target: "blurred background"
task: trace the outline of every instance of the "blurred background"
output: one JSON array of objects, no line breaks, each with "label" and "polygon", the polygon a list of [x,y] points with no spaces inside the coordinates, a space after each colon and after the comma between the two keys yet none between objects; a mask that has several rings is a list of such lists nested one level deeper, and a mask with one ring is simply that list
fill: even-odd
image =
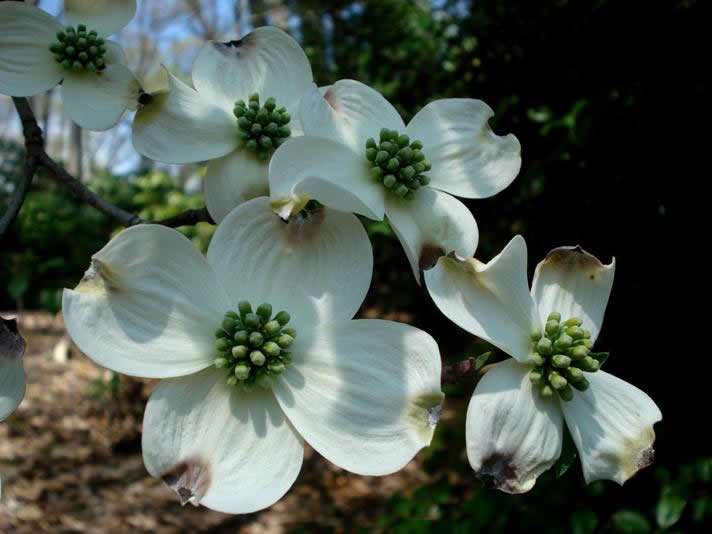
[{"label": "blurred background", "polygon": [[[708,82],[703,75],[703,40],[709,20],[701,2],[690,0],[647,2],[606,0],[507,2],[500,0],[294,0],[140,1],[136,18],[118,36],[138,77],[149,90],[162,87],[161,63],[188,82],[191,63],[204,39],[233,40],[256,26],[270,24],[285,29],[304,46],[319,86],[353,77],[381,91],[408,120],[428,101],[449,96],[484,99],[496,112],[491,124],[497,134],[515,133],[522,145],[523,165],[516,182],[494,198],[467,202],[481,228],[477,258],[487,262],[518,232],[528,240],[530,273],[551,247],[579,244],[606,263],[616,257],[616,278],[598,348],[612,352],[605,369],[641,388],[657,401],[665,418],[657,425],[656,462],[622,487],[607,481],[585,486],[578,458],[541,477],[532,492],[514,497],[488,490],[474,477],[464,454],[464,415],[474,382],[448,386],[445,413],[432,445],[399,474],[380,478],[351,476],[309,451],[300,478],[286,497],[266,512],[231,517],[205,509],[181,508],[173,494],[146,474],[139,455],[142,408],[153,384],[100,370],[72,346],[62,328],[60,305],[62,287],[74,287],[96,251],[120,228],[93,208],[78,203],[63,186],[40,174],[0,249],[0,310],[17,311],[27,340],[28,394],[17,412],[0,425],[0,469],[3,479],[0,525],[1,532],[347,532],[472,532],[616,533],[709,532],[712,521],[712,448],[704,433],[709,416],[705,359],[687,337],[699,331],[701,319],[686,316],[690,292],[703,302],[704,225],[682,219],[704,214],[693,205],[701,175]],[[31,99],[50,153],[102,197],[147,219],[160,219],[201,205],[203,165],[163,166],[137,155],[130,142],[130,115],[117,128],[103,133],[82,132],[63,115],[57,89]],[[445,320],[414,280],[403,251],[387,223],[363,221],[373,241],[376,261],[373,286],[359,314],[409,322],[433,334],[446,361],[456,361],[492,349]],[[9,97],[0,96],[0,213],[4,208],[22,173],[23,147],[19,122]],[[214,228],[203,223],[180,229],[204,251]],[[61,2],[41,0],[40,7],[59,15]],[[693,238],[703,246],[686,247]]]}]

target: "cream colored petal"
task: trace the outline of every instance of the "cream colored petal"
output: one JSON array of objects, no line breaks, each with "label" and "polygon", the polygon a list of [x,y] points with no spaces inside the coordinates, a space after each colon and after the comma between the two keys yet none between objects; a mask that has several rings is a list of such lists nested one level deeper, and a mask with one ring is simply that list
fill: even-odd
[{"label": "cream colored petal", "polygon": [[559,312],[564,320],[573,317],[578,317],[583,321],[582,328],[587,329],[591,332],[591,339],[595,341],[600,331],[605,311],[612,287],[615,271],[615,258],[609,265],[605,265],[595,257],[579,247],[561,247],[551,251],[544,260],[537,265],[532,285],[531,294],[537,304],[539,315],[544,323],[550,312]]},{"label": "cream colored petal", "polygon": [[23,2],[6,1],[0,3],[0,93],[12,96],[32,96],[54,87],[62,78],[63,70],[55,60],[48,47],[56,40],[56,33],[64,28],[56,19],[40,9]]},{"label": "cream colored petal", "polygon": [[303,442],[287,420],[271,392],[260,388],[250,393],[245,393],[233,386],[226,385],[225,371],[212,368],[186,377],[163,380],[149,397],[143,422],[142,449],[147,470],[177,492],[182,503],[201,504],[212,509],[228,513],[250,513],[270,506],[282,497],[293,484],[301,468],[303,456]]},{"label": "cream colored petal", "polygon": [[638,471],[652,463],[654,452],[652,447],[655,439],[653,424],[663,419],[660,410],[649,396],[634,386],[606,372],[585,373],[591,387],[584,392],[575,392],[572,401],[561,403],[567,424],[580,455],[586,483],[601,479],[613,480],[621,485]]},{"label": "cream colored petal", "polygon": [[109,35],[118,31],[128,24],[135,14],[137,6],[136,0],[64,0],[66,25],[75,26],[82,24],[86,25],[88,31],[94,30],[102,37]]},{"label": "cream colored petal", "polygon": [[531,368],[512,360],[508,360],[497,365],[485,374],[475,389],[468,407],[466,425],[466,442],[468,459],[477,476],[487,484],[508,493],[522,493],[530,490],[534,485],[538,476],[552,466],[560,456],[563,440],[562,416],[557,401],[543,398],[534,392],[528,374]]},{"label": "cream colored petal", "polygon": [[441,362],[437,344],[427,333],[410,326],[389,321],[373,320],[340,321],[320,326],[309,335],[298,336],[292,347],[293,361],[273,386],[275,396],[288,418],[307,442],[330,461],[347,470],[364,475],[382,475],[392,473],[406,465],[421,448],[429,445],[440,414],[443,397],[440,386]]},{"label": "cream colored petal", "polygon": [[528,292],[526,265],[527,257],[526,244],[521,236],[515,236],[499,255],[485,265],[473,258],[464,261],[442,256],[434,268],[423,273],[427,288],[435,303],[445,316],[462,328],[475,335],[490,342],[521,362],[527,361],[532,350],[531,333],[541,326],[536,315],[535,305]]}]

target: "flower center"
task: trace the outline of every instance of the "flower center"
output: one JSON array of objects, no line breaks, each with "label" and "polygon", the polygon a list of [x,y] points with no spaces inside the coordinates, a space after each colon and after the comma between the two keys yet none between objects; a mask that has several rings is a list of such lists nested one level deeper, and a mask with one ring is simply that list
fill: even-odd
[{"label": "flower center", "polygon": [[292,134],[288,125],[290,121],[290,116],[285,107],[277,107],[275,99],[271,97],[267,98],[261,107],[258,94],[251,94],[246,104],[244,100],[240,100],[235,103],[233,112],[237,119],[239,134],[245,146],[262,159],[268,159],[272,152],[286,140]]},{"label": "flower center", "polygon": [[55,60],[65,68],[78,72],[85,71],[100,72],[106,68],[104,56],[106,52],[105,41],[98,37],[97,32],[92,30],[88,32],[85,25],[80,24],[76,28],[69,26],[57,33],[57,42],[50,45],[50,51],[55,55]]},{"label": "flower center", "polygon": [[588,390],[589,384],[583,372],[596,372],[609,353],[592,353],[593,344],[590,332],[581,328],[582,320],[574,316],[563,322],[559,313],[553,312],[548,315],[544,333],[538,330],[531,335],[534,351],[529,360],[536,366],[529,374],[532,383],[539,385],[539,392],[544,397],[552,397],[555,391],[563,401],[570,401],[573,397],[572,387],[581,391]]},{"label": "flower center", "polygon": [[371,163],[371,175],[388,190],[402,198],[410,199],[419,188],[428,184],[430,180],[424,173],[431,169],[431,164],[425,157],[422,151],[423,146],[421,142],[417,140],[411,142],[407,134],[399,135],[398,131],[385,129],[380,130],[380,140],[378,144],[373,138],[369,138],[366,143],[366,159]]},{"label": "flower center", "polygon": [[271,387],[273,377],[280,374],[292,360],[287,350],[296,336],[296,330],[283,327],[290,321],[290,315],[285,311],[281,311],[272,318],[272,305],[265,303],[260,305],[254,313],[249,302],[243,301],[238,304],[239,313],[232,311],[226,312],[220,328],[215,331],[217,353],[214,363],[217,368],[224,368],[228,369],[227,384],[232,385],[242,384],[243,389],[250,391],[256,384],[266,388]]}]

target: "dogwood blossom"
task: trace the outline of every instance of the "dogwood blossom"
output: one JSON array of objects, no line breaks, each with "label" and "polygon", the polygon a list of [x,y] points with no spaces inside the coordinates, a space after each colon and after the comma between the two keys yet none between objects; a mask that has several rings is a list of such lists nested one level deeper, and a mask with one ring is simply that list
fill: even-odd
[{"label": "dogwood blossom", "polygon": [[443,397],[440,387],[440,358],[436,342],[422,330],[395,322],[376,320],[351,320],[369,288],[373,264],[371,246],[361,223],[354,215],[323,208],[284,221],[273,213],[265,196],[241,204],[220,223],[204,258],[182,234],[159,225],[141,225],[124,230],[93,256],[89,270],[75,290],[64,290],[63,311],[68,331],[81,350],[98,363],[121,373],[163,379],[150,396],[143,422],[143,459],[150,474],[161,478],[178,493],[182,501],[232,513],[248,513],[271,505],[291,487],[302,465],[304,441],[340,467],[359,474],[383,475],[400,469],[431,440]]},{"label": "dogwood blossom", "polygon": [[274,27],[260,27],[239,40],[226,42],[207,42],[201,47],[192,69],[193,89],[169,73],[169,91],[154,94],[137,113],[133,125],[133,142],[136,150],[148,157],[163,162],[180,164],[210,160],[204,180],[205,203],[212,217],[218,222],[240,203],[255,197],[268,194],[267,170],[270,157],[275,148],[291,135],[300,132],[300,127],[292,117],[297,113],[300,99],[312,83],[312,71],[305,54],[297,42],[284,32]]},{"label": "dogwood blossom", "polygon": [[[17,332],[15,319],[7,320],[0,317],[0,422],[8,417],[18,406],[24,397],[26,384],[22,359],[25,349],[25,341]],[[0,498],[2,494],[2,483],[0,479]]]},{"label": "dogwood blossom", "polygon": [[341,80],[326,88],[312,88],[302,100],[300,117],[305,136],[286,142],[274,155],[269,170],[270,192],[275,210],[283,216],[298,210],[311,198],[333,208],[357,213],[378,220],[387,216],[407,255],[416,279],[420,282],[420,267],[430,268],[439,256],[453,251],[465,258],[474,255],[478,241],[478,228],[470,210],[452,195],[468,198],[482,198],[494,195],[509,185],[517,175],[521,161],[519,141],[512,134],[502,137],[494,135],[487,122],[494,113],[483,101],[469,99],[447,99],[431,102],[418,112],[407,126],[393,106],[377,91],[357,81]]},{"label": "dogwood blossom", "polygon": [[41,9],[24,2],[0,2],[0,92],[12,96],[32,96],[50,89],[60,82],[63,108],[72,120],[82,127],[92,130],[105,130],[116,124],[125,110],[137,108],[140,86],[126,64],[126,58],[119,44],[104,37],[121,29],[130,21],[136,10],[136,0],[65,0],[65,25]]},{"label": "dogwood blossom", "polygon": [[570,432],[580,457],[586,482],[609,478],[621,484],[653,461],[654,423],[661,420],[661,412],[652,400],[638,388],[599,369],[607,354],[592,351],[601,328],[614,277],[615,262],[604,266],[597,258],[577,247],[563,247],[552,250],[537,267],[530,293],[526,271],[527,252],[524,240],[518,235],[490,263],[446,257],[440,258],[435,268],[425,273],[426,286],[439,309],[451,320],[469,332],[490,342],[513,357],[486,373],[476,387],[469,404],[466,422],[467,453],[471,466],[479,476],[505,492],[520,493],[531,489],[539,475],[554,464],[561,454],[564,420]]}]

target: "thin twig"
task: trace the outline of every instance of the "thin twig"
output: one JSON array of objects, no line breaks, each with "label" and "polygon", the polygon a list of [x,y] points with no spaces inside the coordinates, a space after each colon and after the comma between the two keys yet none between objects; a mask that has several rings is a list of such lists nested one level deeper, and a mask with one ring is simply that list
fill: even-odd
[{"label": "thin twig", "polygon": [[[8,210],[0,222],[0,237],[14,219],[24,200],[27,191],[38,168],[43,167],[50,171],[58,181],[64,184],[80,199],[116,221],[126,227],[149,222],[102,199],[94,193],[79,180],[67,171],[45,152],[42,136],[42,132],[38,125],[36,118],[27,100],[22,97],[13,97],[13,102],[21,121],[27,154],[26,172],[23,183],[19,186]],[[199,222],[215,223],[205,208],[188,210],[175,216],[153,223],[171,227],[195,224]]]}]

